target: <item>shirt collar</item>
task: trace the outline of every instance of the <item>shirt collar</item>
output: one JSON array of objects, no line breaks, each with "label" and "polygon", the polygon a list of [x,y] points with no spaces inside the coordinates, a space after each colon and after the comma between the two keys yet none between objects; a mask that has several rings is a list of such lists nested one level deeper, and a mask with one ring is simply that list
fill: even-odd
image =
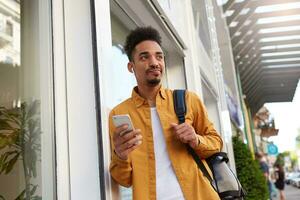
[{"label": "shirt collar", "polygon": [[[138,86],[134,87],[132,91],[132,95],[131,96],[136,106],[139,107],[145,103],[147,103],[146,99],[145,99],[139,95],[137,91],[138,91],[138,87],[136,87]],[[164,100],[166,99],[166,93],[165,89],[161,86],[159,92],[158,92],[160,97]]]}]

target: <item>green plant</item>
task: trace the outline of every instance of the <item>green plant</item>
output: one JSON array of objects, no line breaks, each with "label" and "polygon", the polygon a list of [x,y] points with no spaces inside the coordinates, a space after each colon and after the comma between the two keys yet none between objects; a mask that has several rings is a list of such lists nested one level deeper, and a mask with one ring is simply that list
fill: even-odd
[{"label": "green plant", "polygon": [[297,129],[298,133],[296,139],[295,137],[296,147],[298,149],[300,149],[300,128]]},{"label": "green plant", "polygon": [[267,200],[269,197],[268,189],[266,180],[261,170],[257,161],[253,159],[251,153],[246,144],[245,144],[237,137],[233,137],[233,144],[235,161],[236,165],[237,175],[244,189],[246,190],[247,194],[245,200]]},{"label": "green plant", "polygon": [[293,169],[295,165],[297,165],[298,158],[296,152],[286,151],[282,153],[280,153],[277,155],[276,160],[274,164],[275,165],[273,166],[278,165],[285,167],[288,167],[285,162],[286,158],[290,160],[291,162],[291,168]]},{"label": "green plant", "polygon": [[283,153],[279,153],[276,158],[276,160],[274,164],[274,165],[278,165],[283,166],[285,165],[284,157],[286,156],[286,152],[285,154]]},{"label": "green plant", "polygon": [[[30,104],[22,103],[20,108],[11,109],[7,109],[4,107],[0,107],[0,174],[9,174],[19,160],[22,161],[23,168],[25,181],[25,189],[21,193],[15,200],[37,200],[42,198],[39,196],[35,195],[38,185],[33,185],[31,179],[37,177],[37,171],[36,166],[38,161],[40,161],[40,154],[41,150],[40,141],[40,136],[41,132],[40,125],[40,105],[39,101],[35,101]],[[3,200],[5,197],[0,196]]]}]

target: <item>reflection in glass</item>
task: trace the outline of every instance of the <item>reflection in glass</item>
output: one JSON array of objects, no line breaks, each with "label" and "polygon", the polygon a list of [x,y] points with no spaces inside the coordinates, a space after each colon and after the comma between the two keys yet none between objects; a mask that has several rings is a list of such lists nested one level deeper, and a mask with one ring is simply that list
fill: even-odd
[{"label": "reflection in glass", "polygon": [[195,27],[198,32],[198,35],[208,55],[211,56],[211,45],[210,43],[211,39],[209,35],[208,14],[207,16],[206,4],[205,1],[192,0],[193,10],[194,19],[195,23]]},{"label": "reflection in glass", "polygon": [[41,86],[43,81],[40,77],[41,67],[46,68],[47,64],[41,61],[40,48],[40,26],[43,22],[39,15],[39,1],[33,0],[0,0],[0,200],[38,200],[42,199],[42,171],[43,161],[41,156],[42,150],[42,136],[45,132],[41,125],[42,107]]},{"label": "reflection in glass", "polygon": [[111,61],[110,67],[110,71],[111,77],[109,78],[110,84],[110,94],[108,103],[109,109],[111,109],[115,106],[131,96],[132,88],[136,85],[136,81],[133,74],[130,73],[127,68],[128,59],[126,55],[123,51],[123,47],[120,45],[113,45],[112,48],[112,54],[113,58]]},{"label": "reflection in glass", "polygon": [[[105,83],[105,87],[110,88],[106,92],[105,96],[108,108],[110,110],[117,105],[131,96],[132,88],[136,85],[136,81],[134,75],[128,71],[127,66],[128,62],[128,58],[124,51],[124,45],[126,37],[129,33],[129,30],[119,18],[112,13],[111,14],[111,18],[112,40],[112,46],[110,64],[109,68],[107,68],[107,73]],[[131,188],[127,188],[120,186],[115,186],[119,188],[118,192],[115,195],[119,197],[115,197],[124,200],[132,200],[132,192]],[[127,21],[130,19],[124,19],[121,19]]]}]

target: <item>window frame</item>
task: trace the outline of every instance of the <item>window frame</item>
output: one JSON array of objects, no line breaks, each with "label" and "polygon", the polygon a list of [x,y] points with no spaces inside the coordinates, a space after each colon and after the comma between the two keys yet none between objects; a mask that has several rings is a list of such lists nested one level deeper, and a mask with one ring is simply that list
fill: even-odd
[{"label": "window frame", "polygon": [[[65,0],[52,0],[53,47],[55,110],[55,115],[56,149],[57,155],[56,159],[57,179],[57,199],[61,200],[78,199],[93,199],[97,200],[102,199],[101,193],[104,188],[100,187],[100,166],[99,162],[100,158],[98,138],[99,132],[98,128],[100,123],[99,118],[96,98],[95,71],[94,72],[95,62],[93,47],[92,29],[93,25],[91,7],[93,6],[92,1],[78,0],[79,1]],[[95,6],[102,9],[105,1],[101,1],[101,7],[99,1],[95,0]]]}]

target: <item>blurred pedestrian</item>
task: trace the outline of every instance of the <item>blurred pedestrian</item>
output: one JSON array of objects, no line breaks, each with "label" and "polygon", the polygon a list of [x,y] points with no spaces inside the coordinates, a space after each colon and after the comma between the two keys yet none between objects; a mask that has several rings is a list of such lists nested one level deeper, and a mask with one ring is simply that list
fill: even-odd
[{"label": "blurred pedestrian", "polygon": [[262,170],[263,174],[265,177],[268,187],[269,195],[269,199],[272,200],[272,184],[270,180],[269,171],[269,167],[265,157],[263,153],[261,152],[257,152],[255,155],[257,160],[259,161],[261,172]]},{"label": "blurred pedestrian", "polygon": [[280,164],[276,164],[275,167],[276,168],[275,173],[275,180],[276,178],[275,185],[276,187],[279,191],[280,196],[280,200],[285,200],[284,189],[284,184],[285,186],[284,179],[285,175],[283,167]]}]

